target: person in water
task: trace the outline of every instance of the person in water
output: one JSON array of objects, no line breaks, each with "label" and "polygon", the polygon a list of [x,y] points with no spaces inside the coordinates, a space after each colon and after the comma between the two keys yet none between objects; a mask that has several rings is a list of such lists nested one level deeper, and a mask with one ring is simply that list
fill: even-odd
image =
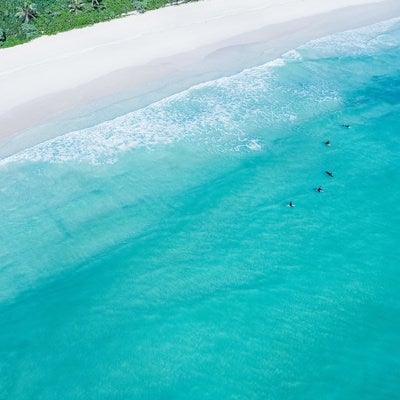
[{"label": "person in water", "polygon": [[319,193],[322,193],[323,192],[323,188],[320,186],[315,190]]},{"label": "person in water", "polygon": [[290,201],[288,205],[288,206],[292,208],[296,206],[294,204],[293,201]]},{"label": "person in water", "polygon": [[325,143],[326,146],[331,146],[331,144],[330,140],[327,140]]},{"label": "person in water", "polygon": [[347,129],[349,129],[351,126],[348,124],[343,124],[342,126]]},{"label": "person in water", "polygon": [[333,173],[329,171],[325,171],[326,174],[331,177],[334,177]]}]

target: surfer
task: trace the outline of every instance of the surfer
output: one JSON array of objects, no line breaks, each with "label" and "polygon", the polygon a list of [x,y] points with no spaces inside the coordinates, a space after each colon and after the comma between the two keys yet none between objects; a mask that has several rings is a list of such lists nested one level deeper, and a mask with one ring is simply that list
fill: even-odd
[{"label": "surfer", "polygon": [[294,204],[293,201],[290,201],[288,205],[288,206],[292,208],[296,206]]},{"label": "surfer", "polygon": [[330,140],[327,140],[324,144],[327,146],[331,146],[331,144]]},{"label": "surfer", "polygon": [[334,177],[333,173],[329,171],[325,171],[326,175],[331,176],[329,177]]},{"label": "surfer", "polygon": [[348,124],[343,124],[342,126],[347,129],[349,129],[351,126]]},{"label": "surfer", "polygon": [[314,190],[316,190],[316,192],[321,193],[323,192],[323,188],[320,186]]}]

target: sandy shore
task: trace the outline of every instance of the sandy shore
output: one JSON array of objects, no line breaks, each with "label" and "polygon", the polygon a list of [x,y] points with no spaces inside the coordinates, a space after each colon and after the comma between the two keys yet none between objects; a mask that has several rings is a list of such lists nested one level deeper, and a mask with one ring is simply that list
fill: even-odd
[{"label": "sandy shore", "polygon": [[[0,50],[0,139],[0,157],[11,152],[7,146],[12,138],[27,129],[50,120],[64,112],[100,98],[99,107],[107,107],[107,98],[112,98],[109,103],[135,97],[136,103],[131,107],[137,107],[197,83],[240,71],[244,68],[262,63],[275,58],[286,51],[314,38],[400,16],[400,2],[395,0],[240,0],[204,0],[198,3],[191,3],[175,7],[169,7],[141,15],[135,15],[50,37],[43,37],[24,45]],[[35,139],[24,141],[27,146],[35,143]],[[113,115],[105,114],[104,119]],[[81,121],[82,126],[89,123]]]}]

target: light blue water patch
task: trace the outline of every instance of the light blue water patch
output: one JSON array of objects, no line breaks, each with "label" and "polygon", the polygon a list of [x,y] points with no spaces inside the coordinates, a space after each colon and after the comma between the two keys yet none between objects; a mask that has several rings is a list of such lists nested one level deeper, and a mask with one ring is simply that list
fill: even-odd
[{"label": "light blue water patch", "polygon": [[[2,161],[0,176],[0,398],[21,399],[291,399],[396,399],[400,390],[400,297],[399,293],[400,189],[400,24],[392,21],[314,41],[284,55],[281,59],[228,78],[206,83],[114,120],[48,141]],[[322,194],[313,190],[322,185]]]}]

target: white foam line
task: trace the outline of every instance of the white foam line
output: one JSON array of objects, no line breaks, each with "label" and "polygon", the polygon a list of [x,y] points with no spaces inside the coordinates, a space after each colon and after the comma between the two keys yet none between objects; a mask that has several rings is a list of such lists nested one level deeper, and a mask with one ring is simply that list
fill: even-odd
[{"label": "white foam line", "polygon": [[[146,147],[158,144],[167,144],[181,139],[190,132],[198,132],[199,128],[198,124],[220,130],[221,126],[234,136],[242,128],[234,123],[236,117],[242,112],[246,118],[246,101],[258,95],[258,91],[271,90],[273,70],[285,66],[288,61],[301,58],[300,50],[316,47],[321,51],[336,51],[338,41],[347,42],[349,35],[354,39],[358,36],[362,41],[352,41],[351,46],[357,47],[357,43],[364,43],[365,35],[383,33],[400,21],[400,17],[371,26],[330,36],[311,42],[294,50],[285,53],[282,57],[257,67],[246,69],[236,75],[202,83],[153,103],[144,108],[84,130],[72,132],[45,142],[0,161],[3,166],[11,161],[28,160],[38,160],[57,161],[76,160],[80,159],[96,163],[100,159],[104,162],[110,162],[118,152],[122,152],[138,146]],[[179,102],[185,105],[185,99],[193,94],[198,96],[195,101],[203,103],[207,102],[206,107],[212,114],[191,116],[189,123],[179,111],[172,112],[166,108],[180,106]],[[229,112],[220,105],[224,102],[219,97],[221,93],[215,92],[212,97],[202,98],[201,90],[209,87],[220,88],[224,91],[221,95],[237,96],[240,91],[240,99],[236,99],[237,105]],[[337,94],[326,92],[321,88],[320,98],[322,102],[332,100],[339,101]],[[281,109],[280,116],[290,120],[296,120],[296,115]],[[245,147],[257,138],[248,138],[244,134]],[[235,142],[241,142],[243,138],[237,138]],[[334,44],[330,47],[325,46],[330,42]],[[277,114],[273,117],[271,113],[271,118],[280,118]],[[232,129],[226,128],[232,125]]]}]

